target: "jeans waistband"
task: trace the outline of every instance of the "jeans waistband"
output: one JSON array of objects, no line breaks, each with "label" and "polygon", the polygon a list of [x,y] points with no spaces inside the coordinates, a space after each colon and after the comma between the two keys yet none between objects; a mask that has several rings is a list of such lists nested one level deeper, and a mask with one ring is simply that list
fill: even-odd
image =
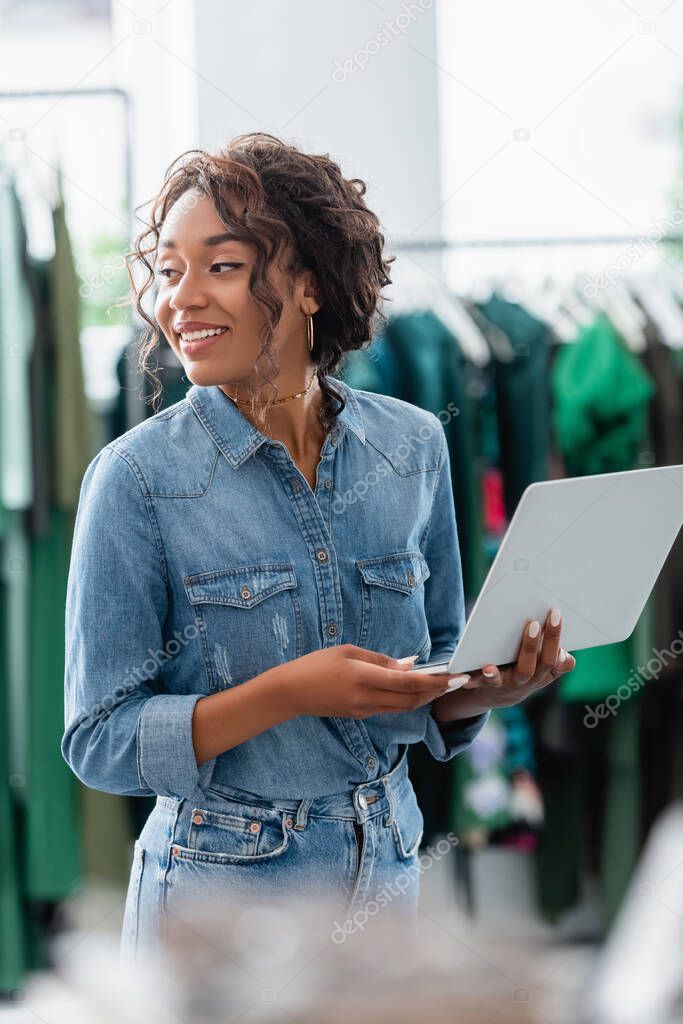
[{"label": "jeans waistband", "polygon": [[[248,792],[218,783],[209,787],[209,793],[216,801],[220,801],[221,796],[251,806],[275,809],[288,812],[295,818],[294,828],[304,829],[309,816],[351,819],[361,822],[378,814],[388,812],[386,824],[390,824],[394,816],[396,801],[402,795],[404,788],[410,784],[407,759],[408,745],[404,745],[403,751],[394,767],[387,773],[374,780],[359,784],[352,789],[345,792],[298,800],[287,800],[262,798]],[[156,806],[166,810],[175,810],[182,801],[174,798],[158,795],[156,801]]]}]

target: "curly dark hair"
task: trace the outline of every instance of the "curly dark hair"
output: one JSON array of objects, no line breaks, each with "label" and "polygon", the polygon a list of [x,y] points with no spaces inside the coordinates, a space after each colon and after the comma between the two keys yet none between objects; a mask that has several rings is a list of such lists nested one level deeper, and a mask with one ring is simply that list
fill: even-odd
[{"label": "curly dark hair", "polygon": [[[289,243],[290,259],[284,271],[292,276],[306,269],[314,273],[320,307],[313,317],[315,342],[312,356],[322,393],[321,424],[327,433],[346,402],[325,376],[334,375],[346,352],[369,346],[379,321],[386,321],[380,289],[391,283],[388,270],[396,257],[383,258],[384,239],[377,216],[365,204],[366,183],[358,178],[347,179],[328,154],[308,154],[270,134],[257,132],[238,135],[214,155],[199,149],[187,150],[169,165],[159,194],[152,200],[151,219],[125,256],[136,311],[148,326],[139,343],[139,367],[157,385],[149,401],[156,402],[164,390],[149,361],[161,335],[158,325],[144,310],[142,300],[153,283],[159,235],[170,207],[189,189],[195,189],[212,199],[220,219],[236,237],[255,246],[257,256],[248,287],[265,318],[261,349],[256,364],[262,379],[278,394],[272,340],[283,306],[267,277],[267,269]],[[245,201],[244,215],[236,219],[227,200],[232,196]],[[146,268],[146,279],[137,286],[134,274],[136,264]],[[268,401],[257,410],[252,400],[252,413],[264,423]],[[270,376],[258,367],[263,358],[273,372]]]}]

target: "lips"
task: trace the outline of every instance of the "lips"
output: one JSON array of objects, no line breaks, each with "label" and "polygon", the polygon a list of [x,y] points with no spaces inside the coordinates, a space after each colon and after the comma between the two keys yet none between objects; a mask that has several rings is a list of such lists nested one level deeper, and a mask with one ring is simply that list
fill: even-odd
[{"label": "lips", "polygon": [[188,333],[195,331],[202,330],[220,329],[226,327],[226,325],[222,325],[196,321],[177,322],[173,327],[177,334]]},{"label": "lips", "polygon": [[212,347],[228,333],[229,328],[208,328],[203,330],[211,331],[215,333],[202,334],[200,331],[195,332],[188,330],[186,336],[180,336],[180,346],[183,353],[188,356],[194,356],[199,354]]}]

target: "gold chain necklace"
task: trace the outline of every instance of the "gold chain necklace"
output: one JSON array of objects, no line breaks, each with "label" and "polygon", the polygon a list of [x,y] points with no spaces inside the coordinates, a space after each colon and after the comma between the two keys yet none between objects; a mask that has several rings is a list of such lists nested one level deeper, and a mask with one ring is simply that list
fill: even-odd
[{"label": "gold chain necklace", "polygon": [[[317,371],[314,372],[309,383],[305,389],[289,396],[275,400],[270,404],[273,405],[281,404],[297,398],[302,397],[309,392],[317,375]],[[229,396],[236,404],[251,405],[250,401],[236,398]]]}]

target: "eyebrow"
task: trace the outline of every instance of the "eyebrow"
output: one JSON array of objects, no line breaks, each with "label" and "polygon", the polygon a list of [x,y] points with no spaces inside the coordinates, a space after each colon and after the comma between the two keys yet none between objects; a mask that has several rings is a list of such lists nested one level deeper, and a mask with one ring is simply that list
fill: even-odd
[{"label": "eyebrow", "polygon": [[[203,245],[207,247],[215,246],[227,242],[235,241],[236,242],[242,242],[243,240],[229,233],[223,233],[203,239]],[[174,249],[177,247],[174,241],[168,238],[163,238],[159,240],[159,248]]]}]

